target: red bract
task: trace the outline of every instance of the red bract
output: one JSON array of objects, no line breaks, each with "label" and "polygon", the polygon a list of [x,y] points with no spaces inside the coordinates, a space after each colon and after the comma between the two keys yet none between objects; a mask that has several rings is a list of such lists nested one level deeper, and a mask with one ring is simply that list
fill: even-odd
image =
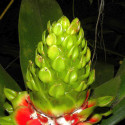
[{"label": "red bract", "polygon": [[30,116],[31,114],[30,109],[28,107],[24,106],[21,106],[17,108],[14,115],[15,121],[17,124],[18,125],[26,125],[27,121],[31,120]]}]

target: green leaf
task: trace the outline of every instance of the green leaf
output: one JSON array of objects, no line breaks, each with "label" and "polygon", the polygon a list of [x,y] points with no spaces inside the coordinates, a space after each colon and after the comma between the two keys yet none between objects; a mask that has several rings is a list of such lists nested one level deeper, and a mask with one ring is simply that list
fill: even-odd
[{"label": "green leaf", "polygon": [[102,123],[100,124],[103,125],[115,125],[121,121],[121,120],[125,119],[125,97],[118,105],[114,107],[113,111],[113,115],[111,116],[107,119],[103,119]]},{"label": "green leaf", "polygon": [[124,74],[120,76],[121,80],[121,82],[117,95],[117,100],[119,100],[119,101],[123,99],[124,97],[125,99],[125,74]]},{"label": "green leaf", "polygon": [[55,0],[22,0],[22,2],[19,17],[19,33],[20,51],[20,55],[21,67],[24,79],[25,80],[26,71],[28,63],[29,59],[30,60],[34,61],[35,55],[35,49],[37,46],[38,42],[42,40],[42,33],[46,28],[47,30],[47,23],[50,19],[51,22],[58,20],[62,15],[62,12],[58,4]]},{"label": "green leaf", "polygon": [[103,96],[111,96],[115,97],[117,94],[119,87],[121,83],[121,79],[120,76],[118,76],[116,77],[101,85],[94,89],[94,91],[92,95],[93,98],[95,98]]},{"label": "green leaf", "polygon": [[114,66],[113,65],[101,62],[97,62],[95,68],[95,81],[92,85],[92,88],[94,88],[102,84],[103,83],[109,81],[112,77],[113,79],[114,71]]},{"label": "green leaf", "polygon": [[118,103],[114,104],[117,105],[124,97],[125,99],[125,59],[124,59],[121,66],[120,67],[118,71],[116,76],[119,76],[121,80],[121,81],[118,91],[116,101]]},{"label": "green leaf", "polygon": [[125,74],[125,58],[122,62],[122,63],[116,75],[119,76],[117,75]]},{"label": "green leaf", "polygon": [[118,73],[117,73],[116,77],[115,77],[108,81],[95,88],[93,93],[93,97],[110,96],[117,96],[117,100],[118,99],[117,101],[121,99],[125,97],[125,71],[124,73],[125,69],[125,60],[124,60],[120,68],[119,69]]},{"label": "green leaf", "polygon": [[3,105],[5,101],[4,89],[5,87],[8,88],[12,89],[16,91],[21,91],[20,87],[18,85],[15,80],[10,77],[8,73],[4,70],[4,69],[0,64],[0,98],[1,96],[0,101],[0,116],[3,116],[4,114],[4,110]]},{"label": "green leaf", "polygon": [[104,95],[102,96],[107,95],[108,95],[116,97],[112,105],[113,111],[112,115],[107,119],[103,119],[101,125],[115,125],[121,121],[121,120],[125,119],[125,71],[124,73],[125,67],[125,60],[124,60],[116,76],[116,77],[105,83],[101,85],[96,88],[95,89],[93,94],[95,95],[92,97],[98,97]]}]

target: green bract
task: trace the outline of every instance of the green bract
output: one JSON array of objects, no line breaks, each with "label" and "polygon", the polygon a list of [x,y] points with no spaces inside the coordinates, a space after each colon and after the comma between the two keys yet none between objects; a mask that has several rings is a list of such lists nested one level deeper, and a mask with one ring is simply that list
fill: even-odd
[{"label": "green bract", "polygon": [[84,36],[84,32],[80,25],[80,22],[78,18],[75,18],[70,24],[70,22],[67,17],[63,16],[57,22],[53,22],[51,26],[50,22],[48,22],[47,27],[48,30],[43,32],[42,37],[42,41],[39,42],[35,53],[35,59],[34,63],[31,61],[29,61],[29,65],[27,69],[27,73],[26,76],[27,80],[26,84],[30,91],[30,97],[33,104],[37,110],[51,116],[59,116],[66,113],[70,113],[72,111],[81,107],[86,98],[86,94],[88,86],[92,84],[95,78],[95,71],[90,69],[91,65],[91,52],[87,45],[87,42]]}]

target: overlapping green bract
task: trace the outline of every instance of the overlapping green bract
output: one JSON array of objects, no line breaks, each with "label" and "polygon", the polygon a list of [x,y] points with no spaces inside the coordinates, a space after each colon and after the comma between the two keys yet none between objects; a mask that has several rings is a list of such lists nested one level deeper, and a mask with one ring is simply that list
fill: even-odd
[{"label": "overlapping green bract", "polygon": [[26,84],[30,91],[30,97],[33,104],[37,110],[43,112],[48,115],[57,116],[59,116],[65,113],[69,113],[78,108],[82,105],[86,97],[86,93],[88,86],[92,84],[95,78],[95,71],[91,69],[91,54],[90,50],[87,45],[87,42],[84,36],[84,32],[80,25],[80,22],[78,18],[75,18],[70,24],[70,22],[67,17],[63,16],[57,22],[53,22],[51,26],[50,21],[49,21],[47,25],[47,31],[42,32],[42,39],[38,44],[35,54],[35,64],[31,61],[29,61],[29,65],[27,71],[26,77],[27,81]]}]

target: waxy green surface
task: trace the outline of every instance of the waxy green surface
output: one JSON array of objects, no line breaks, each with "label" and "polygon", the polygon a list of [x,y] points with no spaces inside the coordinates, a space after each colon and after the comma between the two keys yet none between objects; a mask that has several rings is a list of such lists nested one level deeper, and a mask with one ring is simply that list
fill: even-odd
[{"label": "waxy green surface", "polygon": [[26,78],[27,80],[26,85],[31,91],[30,93],[31,101],[38,111],[43,112],[48,115],[57,116],[63,115],[65,113],[69,113],[76,109],[78,109],[83,103],[86,98],[86,94],[88,86],[92,84],[95,79],[95,71],[91,69],[91,52],[89,48],[87,46],[87,42],[85,39],[84,34],[84,30],[81,28],[79,19],[75,18],[70,24],[70,22],[67,17],[63,16],[56,22],[54,22],[51,24],[50,20],[47,25],[48,32],[47,30],[42,33],[42,38],[40,42],[38,44],[35,53],[35,63],[32,62],[34,61],[29,60],[29,65],[27,69]]}]

